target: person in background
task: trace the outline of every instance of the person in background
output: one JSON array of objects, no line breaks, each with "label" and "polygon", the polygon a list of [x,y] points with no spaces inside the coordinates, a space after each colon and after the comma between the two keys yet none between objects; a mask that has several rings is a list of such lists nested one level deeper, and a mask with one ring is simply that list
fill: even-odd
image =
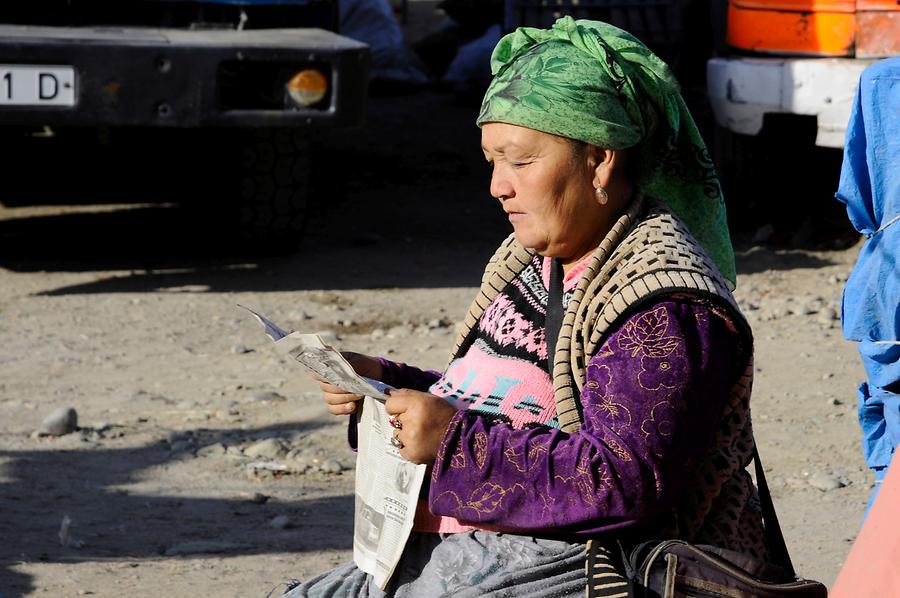
[{"label": "person in background", "polygon": [[877,62],[862,73],[846,134],[845,148],[837,199],[846,204],[849,218],[856,230],[865,236],[857,262],[844,288],[841,317],[843,333],[847,340],[856,341],[868,378],[859,386],[858,399],[863,451],[868,466],[875,473],[875,486],[869,503],[870,507],[886,474],[900,439],[900,268],[897,263],[900,252],[900,105],[900,57]]}]

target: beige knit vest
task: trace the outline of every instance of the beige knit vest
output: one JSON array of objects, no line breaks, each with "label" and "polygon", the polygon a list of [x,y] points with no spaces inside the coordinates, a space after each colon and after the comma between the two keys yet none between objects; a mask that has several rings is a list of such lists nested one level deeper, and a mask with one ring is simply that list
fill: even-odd
[{"label": "beige knit vest", "polygon": [[[683,223],[662,204],[638,197],[612,227],[591,258],[565,312],[554,358],[553,379],[558,421],[565,432],[577,432],[582,421],[579,396],[586,379],[586,365],[610,333],[630,315],[654,298],[682,294],[704,298],[725,308],[735,323],[746,332],[747,355],[752,355],[750,332],[732,295],[717,269]],[[672,527],[659,532],[689,540],[711,544],[763,557],[765,552],[761,522],[752,482],[745,469],[752,459],[754,445],[749,412],[749,401],[753,369],[750,357],[743,374],[733,386],[713,448],[707,454],[676,511]],[[473,342],[478,320],[494,299],[531,261],[535,253],[521,246],[511,234],[490,259],[482,279],[482,285],[461,326],[452,356],[461,356]]]}]

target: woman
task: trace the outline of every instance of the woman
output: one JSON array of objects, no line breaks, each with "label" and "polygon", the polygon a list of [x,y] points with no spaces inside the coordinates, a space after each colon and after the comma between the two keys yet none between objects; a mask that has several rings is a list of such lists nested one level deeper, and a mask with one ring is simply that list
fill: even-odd
[{"label": "woman", "polygon": [[[514,231],[488,263],[480,291],[468,313],[447,371],[442,374],[384,360],[354,356],[356,370],[396,387],[386,405],[397,423],[396,440],[405,459],[432,465],[428,497],[420,503],[413,534],[386,593],[397,596],[583,596],[585,589],[585,541],[593,537],[601,547],[647,537],[679,537],[763,557],[765,549],[753,485],[745,470],[754,450],[748,410],[752,345],[751,335],[727,287],[735,271],[719,186],[705,148],[668,68],[632,36],[608,24],[563,18],[551,30],[521,29],[501,39],[492,57],[493,78],[478,118],[485,157],[494,166],[490,190],[508,215]],[[297,586],[287,596],[382,596],[382,592],[351,563]],[[609,551],[601,550],[590,581],[597,595],[622,596],[626,585]],[[321,383],[330,413],[353,414],[358,397]]]}]

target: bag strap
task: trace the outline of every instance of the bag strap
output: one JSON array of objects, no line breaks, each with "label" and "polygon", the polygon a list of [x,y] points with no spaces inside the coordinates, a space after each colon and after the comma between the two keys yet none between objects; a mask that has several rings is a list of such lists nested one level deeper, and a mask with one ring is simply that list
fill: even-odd
[{"label": "bag strap", "polygon": [[558,339],[564,316],[564,311],[562,302],[563,294],[563,269],[561,260],[553,257],[551,264],[545,324],[545,337],[547,348],[547,369],[552,381],[556,349]]},{"label": "bag strap", "polygon": [[757,487],[760,500],[766,538],[771,555],[771,561],[785,569],[791,577],[796,577],[796,575],[777,517],[766,480],[762,464],[754,442],[753,456],[755,465]]}]

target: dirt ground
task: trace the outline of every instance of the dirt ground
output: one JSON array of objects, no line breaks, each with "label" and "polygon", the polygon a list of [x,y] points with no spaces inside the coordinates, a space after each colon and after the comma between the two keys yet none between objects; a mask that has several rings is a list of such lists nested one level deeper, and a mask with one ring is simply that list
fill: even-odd
[{"label": "dirt ground", "polygon": [[[310,380],[299,367],[276,354],[256,323],[234,305],[240,303],[260,310],[287,328],[326,333],[338,346],[440,369],[452,342],[452,325],[465,312],[484,263],[509,226],[487,192],[488,171],[479,153],[472,106],[447,95],[429,93],[372,100],[369,128],[325,150],[337,187],[315,207],[303,249],[288,258],[257,258],[217,236],[202,213],[167,205],[133,205],[128,187],[121,188],[121,202],[93,205],[96,170],[79,180],[40,180],[63,199],[78,193],[80,205],[0,208],[0,596],[214,596],[261,597],[287,579],[303,578],[351,557],[353,457],[345,445],[345,422],[327,415]],[[860,454],[854,391],[863,374],[853,346],[841,339],[837,318],[841,290],[857,249],[770,249],[739,240],[739,299],[755,331],[757,374],[752,405],[756,434],[784,531],[797,568],[804,575],[831,583],[855,536],[871,483]],[[79,430],[56,439],[32,435],[50,412],[65,405],[77,409]],[[258,465],[267,458],[286,467],[277,473]],[[784,200],[829,201],[828,197]]]}]

